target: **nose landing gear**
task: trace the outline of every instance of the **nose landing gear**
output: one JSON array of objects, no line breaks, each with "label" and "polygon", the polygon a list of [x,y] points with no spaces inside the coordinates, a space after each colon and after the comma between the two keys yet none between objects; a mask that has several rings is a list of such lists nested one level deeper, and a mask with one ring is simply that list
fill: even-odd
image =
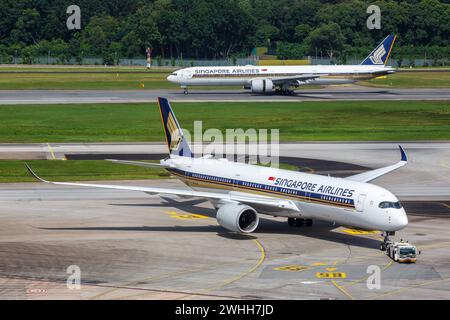
[{"label": "nose landing gear", "polygon": [[390,236],[395,236],[395,232],[389,231],[391,232],[387,231],[389,232],[383,232],[384,238],[383,242],[381,242],[380,246],[380,250],[382,251],[386,251],[387,248],[392,242],[389,237]]}]

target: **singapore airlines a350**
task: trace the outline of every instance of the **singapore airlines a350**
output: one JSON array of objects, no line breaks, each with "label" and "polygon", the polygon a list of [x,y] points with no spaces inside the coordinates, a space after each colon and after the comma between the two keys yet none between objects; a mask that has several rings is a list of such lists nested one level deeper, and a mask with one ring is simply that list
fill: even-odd
[{"label": "singapore airlines a350", "polygon": [[215,159],[210,156],[195,157],[167,99],[158,97],[158,105],[169,152],[169,156],[158,163],[116,160],[109,160],[119,163],[149,167],[164,168],[191,188],[184,189],[112,185],[48,181],[41,178],[27,165],[31,174],[42,182],[65,186],[80,186],[90,188],[104,188],[142,192],[153,195],[162,194],[202,198],[210,201],[217,211],[217,222],[227,230],[238,233],[251,233],[258,228],[260,214],[285,217],[290,226],[310,226],[315,219],[368,230],[379,230],[384,232],[385,238],[381,245],[382,249],[391,235],[407,226],[408,219],[404,209],[395,195],[386,189],[369,182],[407,164],[407,157],[403,148],[399,145],[401,157],[399,162],[389,166],[342,178],[332,177],[235,162],[225,159]]}]

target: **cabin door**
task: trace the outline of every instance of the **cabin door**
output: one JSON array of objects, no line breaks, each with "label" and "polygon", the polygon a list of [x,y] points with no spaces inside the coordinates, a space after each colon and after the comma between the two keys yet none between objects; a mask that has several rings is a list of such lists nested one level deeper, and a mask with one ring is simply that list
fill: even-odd
[{"label": "cabin door", "polygon": [[362,212],[364,210],[364,206],[366,198],[366,195],[364,194],[360,194],[357,201],[355,206],[357,211],[360,212]]}]

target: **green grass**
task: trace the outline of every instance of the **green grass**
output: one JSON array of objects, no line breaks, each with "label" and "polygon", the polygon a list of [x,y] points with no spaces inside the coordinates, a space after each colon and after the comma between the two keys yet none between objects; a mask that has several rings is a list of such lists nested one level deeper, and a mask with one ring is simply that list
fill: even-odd
[{"label": "green grass", "polygon": [[88,90],[99,89],[97,90],[130,89],[159,89],[178,88],[180,87],[166,80],[168,73],[117,73],[113,72],[99,73],[90,72],[80,73],[4,73],[0,72],[0,89],[6,90],[43,89],[54,89],[67,90],[84,89]]},{"label": "green grass", "polygon": [[[42,178],[54,181],[89,181],[112,180],[129,180],[152,179],[165,179],[171,176],[166,170],[157,168],[147,168],[136,166],[112,163],[107,161],[97,160],[78,160],[72,161],[29,160],[25,161],[17,160],[0,160],[0,183],[23,182],[36,182],[37,180],[31,176],[25,166],[25,162]],[[298,170],[298,167],[287,164],[280,164],[280,168],[291,170]]]},{"label": "green grass", "polygon": [[58,181],[120,180],[147,179],[160,179],[169,177],[169,173],[163,169],[153,168],[147,168],[135,166],[118,164],[100,160],[57,161],[41,160],[30,160],[24,161],[16,160],[0,160],[0,183],[11,182],[32,182],[37,181],[29,173],[25,166],[25,162],[39,175],[46,179]]},{"label": "green grass", "polygon": [[397,88],[450,88],[450,72],[419,72],[409,71],[407,72],[399,72],[388,76],[384,79],[373,79],[369,81],[360,82],[359,84],[376,87]]},{"label": "green grass", "polygon": [[[192,131],[194,120],[203,120],[203,129],[216,128],[221,130],[238,128],[280,129],[280,141],[343,141],[358,140],[362,141],[375,140],[450,140],[450,103],[446,101],[346,101],[334,102],[246,102],[224,103],[173,103],[178,119],[183,127]],[[145,104],[89,104],[55,105],[0,105],[0,142],[9,143],[38,142],[117,142],[164,141],[159,113],[155,102]]]}]

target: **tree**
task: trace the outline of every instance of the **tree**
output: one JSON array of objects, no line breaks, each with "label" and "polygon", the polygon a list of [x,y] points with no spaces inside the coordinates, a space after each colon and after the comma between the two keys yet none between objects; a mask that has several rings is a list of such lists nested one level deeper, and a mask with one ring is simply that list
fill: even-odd
[{"label": "tree", "polygon": [[311,32],[306,41],[309,46],[309,50],[310,54],[314,53],[316,49],[325,51],[332,60],[336,53],[343,49],[345,39],[341,31],[340,26],[336,23],[331,23],[329,24],[325,24]]},{"label": "tree", "polygon": [[20,16],[16,23],[14,28],[11,33],[11,41],[14,43],[20,43],[24,45],[33,44],[37,44],[39,41],[39,34],[40,16],[39,12],[35,9],[25,9]]},{"label": "tree", "polygon": [[303,45],[294,43],[282,42],[281,41],[277,43],[277,57],[280,59],[298,59],[302,58],[306,55],[307,51],[307,48]]},{"label": "tree", "polygon": [[258,46],[270,46],[272,40],[277,38],[279,32],[278,28],[275,27],[269,24],[265,23],[266,24],[259,25],[257,28],[255,36],[255,45]]}]

